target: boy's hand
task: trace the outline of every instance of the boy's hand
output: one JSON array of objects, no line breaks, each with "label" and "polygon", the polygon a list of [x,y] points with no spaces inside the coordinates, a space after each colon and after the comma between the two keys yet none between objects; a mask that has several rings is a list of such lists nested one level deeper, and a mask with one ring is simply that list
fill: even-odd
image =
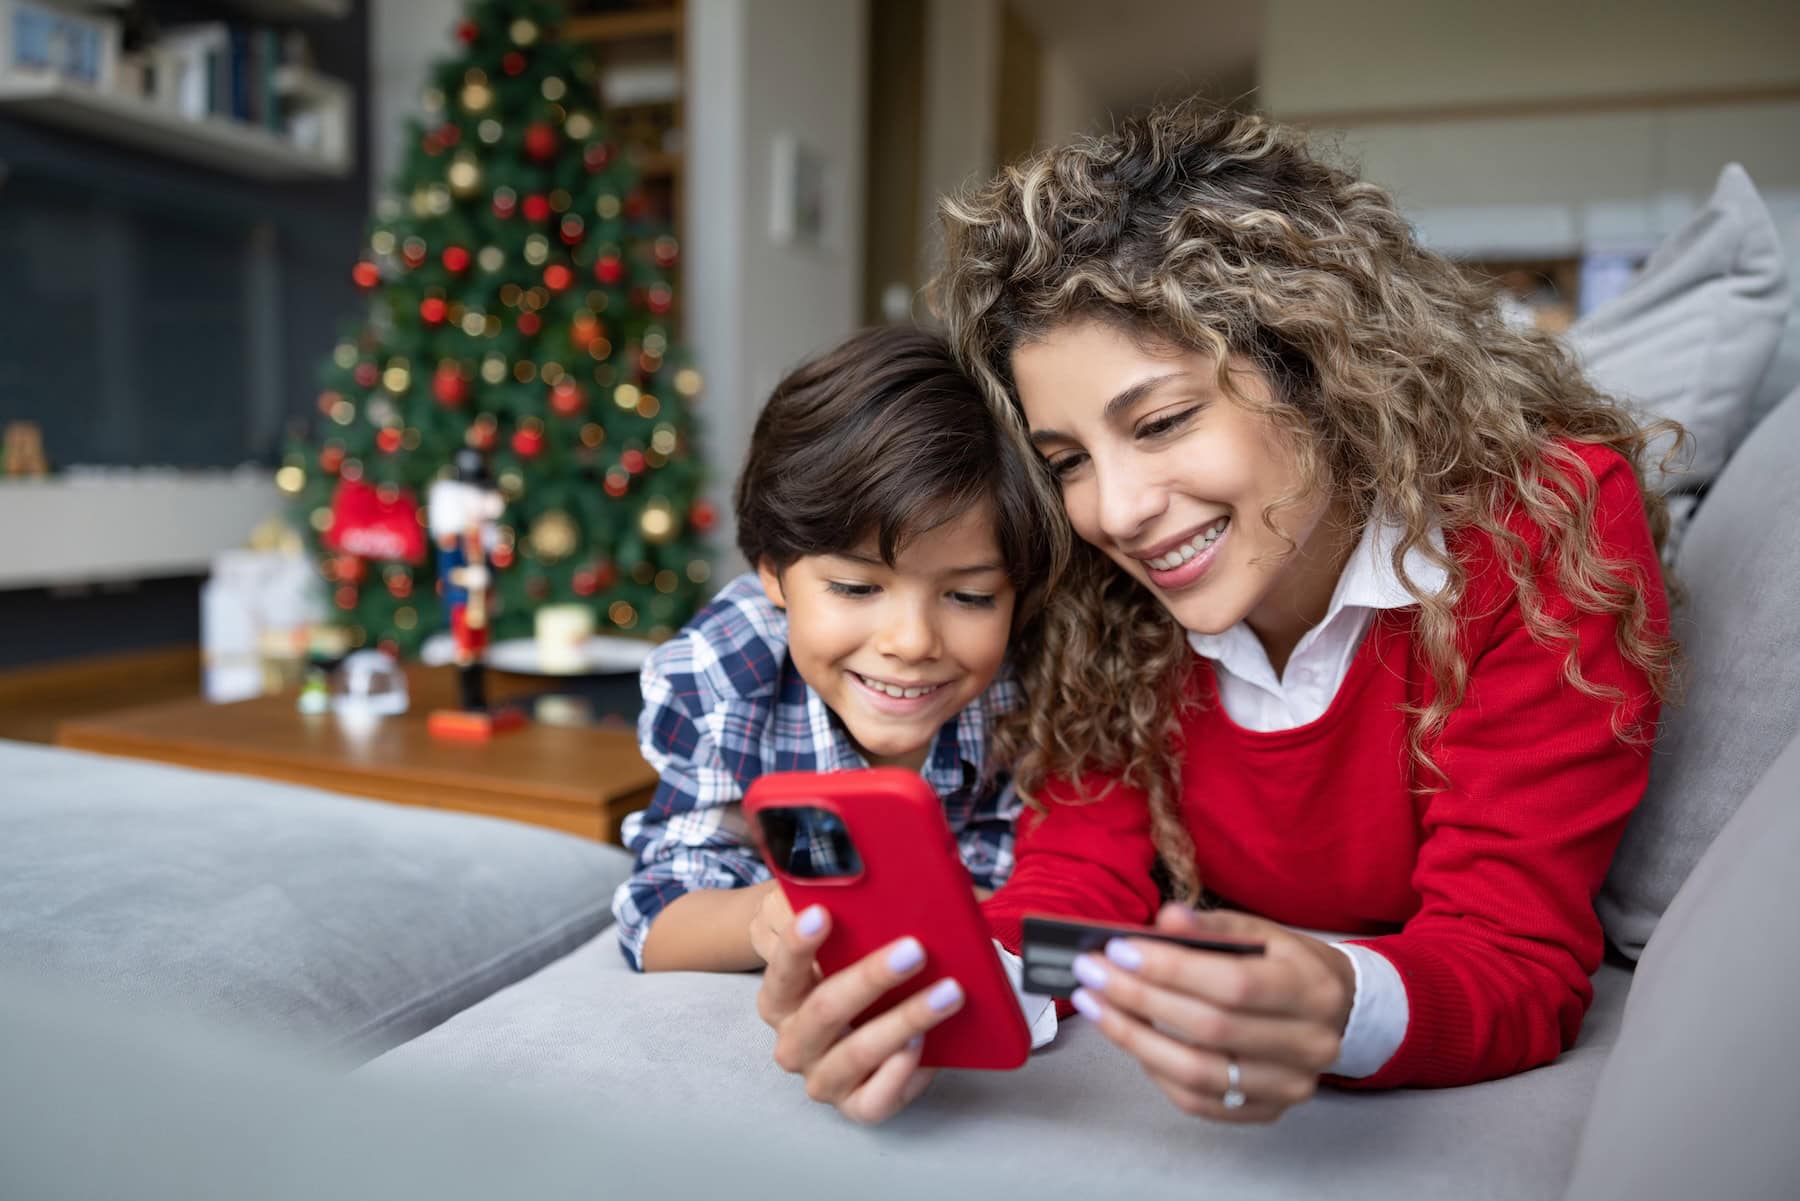
[{"label": "boy's hand", "polygon": [[771,880],[754,886],[763,893],[760,903],[752,916],[749,929],[751,943],[756,953],[765,964],[771,961],[793,920],[793,912],[784,892],[776,881]]}]

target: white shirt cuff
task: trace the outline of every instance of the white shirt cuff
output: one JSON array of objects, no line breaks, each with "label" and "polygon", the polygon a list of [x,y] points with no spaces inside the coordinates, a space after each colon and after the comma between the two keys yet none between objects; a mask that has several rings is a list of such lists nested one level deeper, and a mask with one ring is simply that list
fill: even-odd
[{"label": "white shirt cuff", "polygon": [[1407,1032],[1410,1010],[1403,980],[1391,962],[1375,950],[1362,945],[1335,943],[1331,944],[1350,959],[1355,973],[1355,993],[1338,1058],[1325,1072],[1352,1079],[1369,1077],[1382,1068],[1399,1048]]},{"label": "white shirt cuff", "polygon": [[1057,1032],[1058,1024],[1054,998],[1024,993],[1022,986],[1022,959],[1009,951],[996,940],[994,946],[1000,957],[1030,1032],[1031,1048],[1035,1050],[1051,1042]]}]

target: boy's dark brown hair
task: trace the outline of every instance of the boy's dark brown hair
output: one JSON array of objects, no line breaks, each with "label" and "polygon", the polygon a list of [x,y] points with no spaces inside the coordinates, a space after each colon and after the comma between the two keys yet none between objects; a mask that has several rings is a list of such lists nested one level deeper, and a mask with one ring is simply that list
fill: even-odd
[{"label": "boy's dark brown hair", "polygon": [[984,504],[992,511],[1001,560],[1016,591],[1015,625],[1031,614],[1052,570],[1052,524],[1062,516],[1042,514],[1030,473],[1039,469],[1029,453],[994,419],[974,383],[958,368],[945,339],[934,333],[899,326],[867,329],[799,366],[777,385],[757,421],[735,495],[739,548],[752,567],[765,560],[779,572],[801,557],[848,552],[872,535],[890,567],[905,543]]}]

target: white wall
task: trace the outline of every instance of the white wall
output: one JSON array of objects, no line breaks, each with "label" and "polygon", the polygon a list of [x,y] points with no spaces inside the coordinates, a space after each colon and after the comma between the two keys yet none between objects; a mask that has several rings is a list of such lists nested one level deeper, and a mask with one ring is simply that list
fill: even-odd
[{"label": "white wall", "polygon": [[[1270,0],[1260,67],[1262,103],[1278,116],[1306,116],[1316,128],[1340,130],[1343,148],[1369,178],[1391,189],[1428,243],[1446,251],[1474,256],[1568,255],[1596,249],[1649,250],[1705,199],[1720,168],[1730,160],[1744,163],[1778,217],[1800,212],[1800,98],[1722,105],[1692,103],[1693,93],[1800,87],[1800,5],[1728,0],[1706,6],[1663,0],[1578,5],[1545,0],[1486,6],[1399,0]],[[1471,107],[1522,106],[1544,111],[1440,119]],[[1607,96],[1629,101],[1610,111],[1602,103]],[[1654,95],[1671,99],[1666,105],[1641,103]],[[1420,119],[1394,118],[1406,110],[1420,110]],[[1382,120],[1358,120],[1382,109]]]},{"label": "white wall", "polygon": [[402,145],[406,118],[417,115],[430,63],[449,56],[457,49],[453,32],[465,8],[464,0],[369,0],[370,139],[371,185],[375,199],[383,195],[403,160]]},{"label": "white wall", "polygon": [[[720,511],[720,576],[742,562],[728,549],[735,537],[728,501],[760,403],[784,373],[806,356],[842,338],[859,325],[865,148],[867,0],[689,0],[687,26],[688,200],[685,269],[687,336],[707,381],[700,409],[704,450],[715,474],[711,493]],[[817,244],[781,244],[771,235],[772,152],[779,137],[792,137],[822,158],[826,168],[826,230]]]}]

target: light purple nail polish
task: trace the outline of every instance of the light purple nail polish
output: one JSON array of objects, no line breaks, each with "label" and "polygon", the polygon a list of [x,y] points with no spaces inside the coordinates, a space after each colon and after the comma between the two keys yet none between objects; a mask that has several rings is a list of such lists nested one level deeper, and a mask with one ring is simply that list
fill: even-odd
[{"label": "light purple nail polish", "polygon": [[1098,1021],[1102,1015],[1102,1009],[1096,998],[1085,989],[1078,989],[1071,995],[1071,1002],[1080,1014],[1091,1020]]},{"label": "light purple nail polish", "polygon": [[923,962],[924,954],[922,946],[916,939],[908,937],[894,947],[888,957],[888,966],[893,972],[900,973],[911,971]]},{"label": "light purple nail polish", "polygon": [[825,913],[822,907],[815,905],[809,907],[798,916],[795,924],[797,932],[803,937],[811,937],[815,935],[823,928],[825,920]]},{"label": "light purple nail polish", "polygon": [[1141,952],[1130,943],[1120,939],[1110,939],[1104,949],[1108,959],[1122,968],[1135,971],[1141,967],[1143,961]]},{"label": "light purple nail polish", "polygon": [[1099,991],[1105,988],[1108,977],[1108,971],[1096,957],[1084,954],[1076,958],[1073,965],[1073,973],[1081,983],[1089,989]]},{"label": "light purple nail polish", "polygon": [[963,994],[959,983],[953,979],[944,979],[931,988],[926,998],[928,1006],[935,1012],[943,1012],[959,1002]]}]

